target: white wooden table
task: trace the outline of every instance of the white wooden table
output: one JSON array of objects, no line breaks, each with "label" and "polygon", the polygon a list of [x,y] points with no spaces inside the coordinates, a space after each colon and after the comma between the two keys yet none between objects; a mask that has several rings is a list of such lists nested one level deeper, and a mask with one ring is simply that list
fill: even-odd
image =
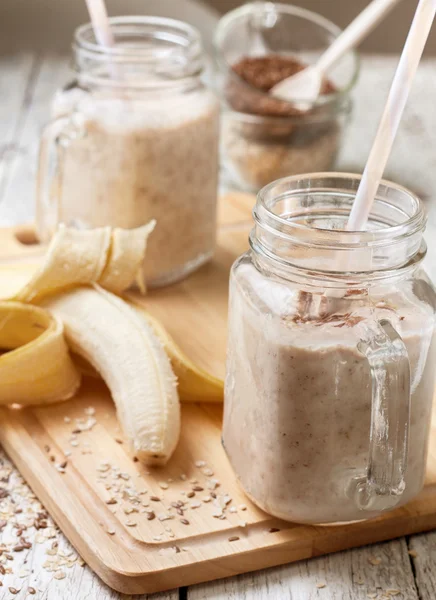
[{"label": "white wooden table", "polygon": [[[264,571],[153,596],[157,600],[225,600],[366,600],[370,598],[394,598],[398,600],[434,600],[436,596],[436,532],[344,552]],[[0,227],[32,220],[34,212],[34,187],[39,134],[48,117],[48,103],[55,89],[68,78],[68,57],[23,54],[0,59]],[[436,59],[422,64],[402,125],[388,169],[387,176],[414,189],[426,201],[430,215],[427,239],[430,245],[427,262],[429,272],[436,278]],[[33,528],[29,528],[25,533],[33,548],[13,554],[13,573],[1,575],[0,599],[42,598],[46,600],[114,600],[127,597],[109,590],[79,559],[69,568],[61,569],[62,577],[46,569],[54,539],[58,542],[61,553],[67,554],[72,550],[62,534],[57,533],[55,538],[43,542]],[[355,114],[347,131],[339,166],[340,170],[361,171],[369,150],[395,66],[395,59],[383,57],[364,57],[360,81],[355,94]],[[0,486],[8,489],[18,504],[29,501],[29,491],[23,486],[17,490],[18,473],[1,454],[0,474],[12,470],[8,481],[3,481]],[[0,533],[0,543],[11,533],[7,526]],[[33,597],[28,594],[29,585],[37,591]]]}]

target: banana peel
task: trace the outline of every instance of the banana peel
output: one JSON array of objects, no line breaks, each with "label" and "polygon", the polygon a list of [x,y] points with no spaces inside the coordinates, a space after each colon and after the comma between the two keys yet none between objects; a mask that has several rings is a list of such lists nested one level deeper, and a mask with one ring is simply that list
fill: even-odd
[{"label": "banana peel", "polygon": [[15,302],[1,302],[0,307],[0,348],[5,352],[0,355],[0,405],[15,404],[30,405],[54,402],[71,398],[76,392],[80,384],[81,376],[73,363],[63,334],[64,330],[62,322],[40,307]]},{"label": "banana peel", "polygon": [[148,238],[155,228],[156,222],[154,219],[142,227],[130,230],[115,228],[112,232],[111,244],[107,263],[100,277],[96,282],[102,287],[116,294],[120,294],[135,282],[142,294],[145,294],[145,283],[143,271],[143,263],[147,245]]},{"label": "banana peel", "polygon": [[97,284],[118,295],[135,281],[139,288],[145,291],[141,266],[144,259],[148,238],[155,226],[155,220],[141,227],[130,230],[106,227],[89,230],[81,230],[60,226],[49,246],[43,263],[27,284],[12,298],[17,301],[37,303],[40,299],[81,285]]},{"label": "banana peel", "polygon": [[90,230],[79,230],[60,226],[48,248],[43,263],[30,280],[16,295],[13,299],[20,302],[35,303],[42,298],[66,289],[98,281],[102,275],[108,259],[111,241],[111,228],[107,227]]},{"label": "banana peel", "polygon": [[160,340],[166,352],[170,359],[173,369],[178,381],[178,389],[181,400],[185,402],[204,402],[219,403],[223,401],[224,387],[224,382],[210,374],[193,363],[174,341],[160,322],[153,317],[140,305],[136,303],[130,302],[135,308],[140,315],[151,327]]}]

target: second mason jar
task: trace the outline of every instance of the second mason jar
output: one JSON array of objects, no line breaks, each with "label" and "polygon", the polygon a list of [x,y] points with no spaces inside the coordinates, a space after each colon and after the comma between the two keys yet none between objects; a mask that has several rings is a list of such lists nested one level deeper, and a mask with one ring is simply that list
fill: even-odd
[{"label": "second mason jar", "polygon": [[434,338],[435,292],[420,264],[427,251],[422,236],[426,220],[420,199],[400,186],[386,182],[380,185],[366,232],[344,231],[360,177],[343,174],[316,174],[281,179],[260,191],[255,211],[255,227],[251,235],[251,251],[240,258],[232,268],[227,373],[226,379],[223,442],[232,465],[245,491],[262,509],[278,517],[296,522],[321,524],[354,521],[374,517],[415,497],[423,487],[433,399],[436,347]]},{"label": "second mason jar", "polygon": [[337,26],[320,15],[300,7],[282,3],[257,1],[242,5],[223,16],[218,25],[214,41],[217,66],[217,86],[221,93],[223,107],[221,123],[221,160],[224,178],[232,185],[247,191],[255,192],[272,181],[282,177],[310,172],[327,171],[332,169],[342,144],[343,133],[349,121],[352,106],[351,93],[358,78],[359,62],[355,51],[347,52],[328,73],[316,102],[293,102],[273,97],[270,93],[271,88],[285,78],[316,62],[342,31]]},{"label": "second mason jar", "polygon": [[[91,25],[84,25],[77,30],[74,43],[75,63],[78,73],[77,80],[58,93],[53,104],[54,120],[47,128],[42,139],[38,193],[37,222],[39,237],[44,241],[50,238],[58,224],[87,228],[110,225],[125,228],[134,228],[156,219],[156,227],[149,240],[145,273],[148,285],[159,286],[179,280],[212,257],[215,241],[218,158],[219,104],[212,92],[202,84],[203,59],[200,37],[196,30],[183,22],[158,17],[118,17],[110,20],[116,45],[106,49],[97,44]],[[55,170],[49,168],[53,154],[55,158]]]}]

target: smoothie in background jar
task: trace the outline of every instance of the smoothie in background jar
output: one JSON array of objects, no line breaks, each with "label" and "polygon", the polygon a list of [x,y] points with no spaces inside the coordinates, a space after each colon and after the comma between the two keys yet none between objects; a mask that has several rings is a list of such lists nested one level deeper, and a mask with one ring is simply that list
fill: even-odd
[{"label": "smoothie in background jar", "polygon": [[218,176],[218,136],[219,108],[217,98],[201,82],[203,63],[199,34],[189,25],[174,20],[151,17],[122,17],[110,19],[117,46],[109,53],[95,43],[90,24],[79,28],[75,37],[75,56],[79,73],[77,82],[57,93],[53,105],[55,123],[62,122],[59,147],[57,198],[39,192],[38,229],[42,239],[50,237],[57,223],[87,228],[109,225],[132,229],[156,218],[157,225],[148,242],[146,279],[150,285],[164,285],[182,278],[210,259],[214,251]]}]

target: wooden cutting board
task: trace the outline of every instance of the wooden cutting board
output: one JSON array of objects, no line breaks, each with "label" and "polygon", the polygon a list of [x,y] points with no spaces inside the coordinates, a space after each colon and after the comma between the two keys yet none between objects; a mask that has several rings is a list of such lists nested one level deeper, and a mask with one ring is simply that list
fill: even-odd
[{"label": "wooden cutting board", "polygon": [[[165,468],[149,471],[133,460],[121,438],[112,402],[105,386],[99,381],[86,379],[77,397],[65,403],[29,410],[0,410],[0,441],[21,472],[62,530],[85,560],[108,585],[124,593],[149,593],[228,576],[436,528],[436,419],[433,424],[426,487],[417,500],[378,519],[346,526],[314,527],[282,522],[267,515],[250,503],[238,486],[220,443],[221,406],[203,405],[183,405],[181,440],[174,456]],[[158,316],[190,357],[217,375],[223,376],[225,351],[228,271],[233,260],[247,248],[247,235],[251,226],[250,213],[253,198],[232,194],[221,201],[219,225],[219,247],[214,261],[183,282],[151,294],[143,301],[148,309]],[[29,271],[21,263],[36,263],[43,250],[32,243],[33,231],[20,229],[17,236],[28,244],[20,244],[13,229],[0,232],[0,274],[4,272],[4,262],[12,263],[8,277],[0,276],[0,296],[4,294]],[[228,504],[224,519],[216,518],[212,502],[203,502],[212,492]],[[96,423],[90,430],[74,435],[78,419],[90,419],[90,406],[95,412]],[[181,500],[190,504],[182,517],[171,504]],[[63,474],[56,468],[66,457],[69,461]],[[149,521],[144,510],[154,510],[157,517]],[[186,495],[194,487],[200,488],[190,500]]]}]

